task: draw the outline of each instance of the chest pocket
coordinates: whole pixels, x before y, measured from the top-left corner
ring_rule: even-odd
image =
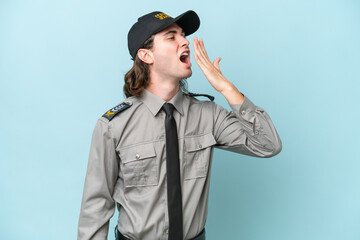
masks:
[[[209,133],[204,135],[198,136],[185,137],[185,149],[184,156],[185,154],[184,176],[185,180],[187,180],[206,177],[208,171],[210,159],[212,157],[212,153],[213,147],[216,143],[216,141],[211,133]]]
[[[133,147],[120,149],[119,153],[121,160],[121,170],[123,174],[125,187],[146,186],[158,185],[159,169],[154,148],[153,143],[148,144],[137,145]]]

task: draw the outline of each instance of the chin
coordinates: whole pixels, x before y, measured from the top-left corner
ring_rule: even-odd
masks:
[[[183,78],[184,79],[188,78],[192,76],[192,71],[190,68],[189,71]]]
[[[187,68],[186,70],[182,70],[180,73],[180,70],[177,74],[176,78],[179,80],[186,79],[192,76],[192,72],[191,68]]]

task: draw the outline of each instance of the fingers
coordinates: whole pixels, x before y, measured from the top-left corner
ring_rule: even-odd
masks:
[[[202,55],[207,59],[209,59],[209,58],[206,51],[203,40],[201,38],[199,41],[200,48],[199,48]]]
[[[199,60],[204,64],[209,63],[211,63],[205,49],[204,44],[202,39],[198,40],[197,37],[194,37],[194,46],[195,54],[198,55]]]
[[[197,38],[195,36],[193,44],[194,50],[194,56],[196,63],[200,66],[198,67],[203,68],[203,61],[204,60],[200,59],[200,57],[198,42]]]
[[[204,71],[212,71],[216,69],[217,71],[221,73],[219,65],[219,63],[221,59],[220,57],[215,59],[213,62],[211,62],[206,51],[203,40],[201,38],[199,41],[197,37],[194,37],[193,48],[194,46],[194,56],[196,61],[200,68]]]
[[[222,87],[227,80],[226,80],[221,71],[219,66],[219,62],[222,61],[220,57],[216,58],[213,62],[211,62],[205,49],[204,43],[202,39],[198,40],[198,38],[194,36],[193,48],[194,46],[194,55],[196,62],[204,74],[207,79],[214,88],[219,91],[220,90],[224,88]]]
[[[198,37],[194,37],[193,48],[194,46],[194,55],[196,62],[200,65],[198,66],[202,66],[204,64],[204,60],[201,53],[198,39],[196,38]]]

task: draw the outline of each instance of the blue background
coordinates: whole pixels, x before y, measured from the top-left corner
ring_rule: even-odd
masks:
[[[259,159],[217,150],[214,155],[207,227],[207,239],[282,240],[360,240],[360,187],[359,126],[360,110],[358,101],[360,86],[360,2],[353,0],[307,0],[203,1],[138,1],[32,0],[0,0],[0,165],[0,239],[8,240],[19,239],[75,239],[91,137],[96,120],[107,110],[123,100],[123,77],[132,65],[127,48],[126,33],[139,16],[154,10],[161,10],[174,17],[189,9],[195,10],[201,18],[201,27],[195,35],[204,39],[210,58],[223,57],[220,64],[223,74],[255,103],[268,111],[283,141],[283,151],[272,159]],[[229,109],[225,99],[210,86],[192,57],[193,76],[188,80],[190,91],[213,94],[217,103]],[[115,226],[115,217],[111,222],[111,229]],[[114,239],[112,229],[108,239]]]

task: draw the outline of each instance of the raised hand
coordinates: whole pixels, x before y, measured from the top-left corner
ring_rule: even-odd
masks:
[[[219,64],[221,58],[219,57],[212,62],[210,60],[205,49],[204,44],[202,39],[198,40],[197,37],[194,37],[193,48],[194,46],[194,54],[195,60],[209,82],[214,88],[214,89],[223,94],[230,104],[240,104],[244,101],[244,96],[240,93],[232,83],[225,78],[220,69]]]
[[[200,68],[203,72],[205,76],[213,87],[218,91],[221,92],[225,90],[225,89],[229,87],[233,87],[233,84],[225,78],[220,69],[219,64],[221,58],[219,57],[214,60],[213,63],[210,60],[205,49],[204,44],[202,39],[198,40],[197,37],[194,37],[193,48],[194,46],[194,56],[197,63]]]

